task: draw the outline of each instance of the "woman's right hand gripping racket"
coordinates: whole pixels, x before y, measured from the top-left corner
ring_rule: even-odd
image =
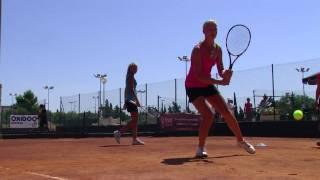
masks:
[[[233,65],[236,61],[248,48],[250,44],[251,38],[251,33],[248,27],[244,26],[246,25],[236,24],[238,25],[235,25],[229,29],[226,39],[226,46],[229,56],[229,62],[230,62],[229,67],[230,71],[232,69]],[[233,55],[233,59],[232,57]]]

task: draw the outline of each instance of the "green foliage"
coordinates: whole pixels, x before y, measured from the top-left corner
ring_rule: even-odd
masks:
[[[168,107],[168,112],[171,113],[180,113],[181,111],[181,106],[180,106],[175,102],[173,100],[172,104],[173,105]]]
[[[122,121],[126,121],[130,119],[130,117],[123,111],[125,110],[121,110],[120,112],[120,108],[117,104],[113,109],[113,106],[111,102],[110,104],[108,100],[106,100],[105,105],[102,109],[103,117],[122,118],[121,119]]]
[[[166,106],[164,106],[161,111],[163,113],[167,113],[167,109]]]
[[[295,110],[299,109],[304,111],[306,116],[305,119],[311,119],[311,115],[314,114],[316,114],[315,104],[315,100],[314,99],[307,96],[305,97],[301,95],[296,95],[293,93],[289,94],[287,94],[279,99],[280,100],[275,101],[276,113],[280,115],[281,119],[293,119],[293,117],[292,115]],[[271,109],[272,111],[274,110],[272,109]]]
[[[86,126],[86,127],[90,126],[94,123],[97,123],[98,118],[97,114],[93,113],[92,114],[89,110],[88,112],[79,113],[71,112],[63,113],[65,112],[57,112],[52,114],[52,120],[55,125],[60,126],[82,127]]]
[[[10,115],[18,115],[16,114],[25,115],[34,115],[38,114],[38,107],[37,98],[31,90],[29,90],[25,92],[24,91],[23,95],[18,95],[16,98],[16,104],[14,104],[13,103],[12,108],[6,110],[1,113],[1,120],[2,127],[9,127],[10,121],[9,123],[10,117]]]
[[[6,128],[9,127],[10,122],[9,119],[10,115],[14,114],[14,110],[12,109],[8,109],[10,110],[3,111],[1,114],[1,123],[2,127]]]
[[[99,118],[99,114],[97,113],[93,113],[89,111],[80,113],[81,114],[74,112],[70,112],[64,113],[66,112],[60,112],[56,111],[58,112],[52,113],[53,121],[56,125],[65,126],[78,127],[82,127],[86,126],[87,127],[97,123]],[[113,109],[113,105],[106,100],[105,106],[100,108],[103,117],[106,118],[110,117],[115,118],[121,118],[121,121],[126,121],[130,119],[130,115],[129,117],[123,110],[120,112],[120,108],[117,104]]]
[[[16,104],[14,105],[15,113],[20,114],[37,114],[38,108],[37,98],[31,90],[27,90],[29,91],[24,92],[24,94],[16,97]]]

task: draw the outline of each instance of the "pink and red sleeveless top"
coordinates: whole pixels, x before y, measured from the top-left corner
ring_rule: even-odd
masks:
[[[217,59],[219,56],[208,53],[204,46],[203,46],[201,42],[194,47],[194,49],[199,49],[202,63],[202,67],[201,73],[206,77],[211,78],[211,72],[212,68],[216,63],[218,59]],[[191,58],[191,66],[188,74],[185,81],[185,86],[188,88],[198,88],[207,87],[212,84],[207,84],[199,81],[197,78],[198,74],[196,74],[196,73],[193,61],[196,60]],[[217,44],[218,48],[221,48],[218,46]]]

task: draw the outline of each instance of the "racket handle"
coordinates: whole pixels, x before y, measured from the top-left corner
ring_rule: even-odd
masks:
[[[229,70],[231,70],[233,66],[232,62],[229,66]]]

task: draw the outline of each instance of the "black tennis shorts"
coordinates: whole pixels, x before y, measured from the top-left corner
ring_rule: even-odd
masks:
[[[209,85],[208,87],[194,88],[190,88],[186,87],[186,92],[189,99],[189,102],[193,102],[196,98],[203,96],[203,97],[207,97],[213,95],[218,95],[220,94],[217,88],[213,85]]]
[[[125,105],[128,112],[138,112],[138,110],[137,105],[129,101],[125,101]]]

